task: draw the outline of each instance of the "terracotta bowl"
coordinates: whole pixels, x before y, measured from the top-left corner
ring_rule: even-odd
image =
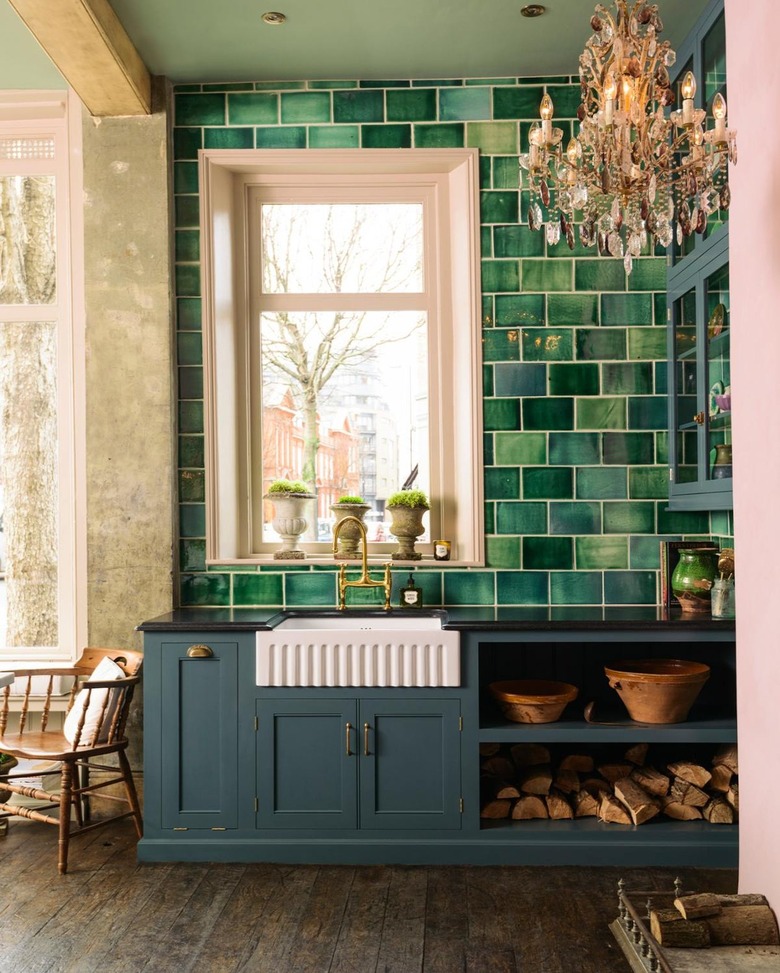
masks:
[[[489,684],[489,690],[496,700],[506,719],[514,722],[529,723],[546,723],[558,720],[567,704],[577,698],[578,688],[570,684],[556,681],[527,679],[496,682]]]
[[[638,722],[654,724],[680,723],[686,720],[691,707],[710,675],[710,668],[706,664],[678,659],[644,659],[618,662],[604,668],[611,687],[617,691],[631,718]]]

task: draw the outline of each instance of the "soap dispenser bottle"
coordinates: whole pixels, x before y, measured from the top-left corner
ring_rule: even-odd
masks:
[[[407,584],[401,589],[400,596],[400,606],[406,608],[422,608],[422,589],[416,585],[412,572],[410,573]]]

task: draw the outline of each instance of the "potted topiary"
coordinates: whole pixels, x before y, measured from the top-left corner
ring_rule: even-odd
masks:
[[[387,499],[386,506],[392,517],[390,531],[398,540],[400,548],[392,553],[393,560],[420,560],[422,555],[415,550],[416,538],[424,533],[422,519],[425,512],[431,508],[428,499],[423,491],[415,489],[397,491]]]
[[[370,506],[362,497],[354,495],[344,495],[335,503],[331,505],[330,509],[336,516],[334,527],[334,534],[339,523],[347,517],[355,517],[361,524]],[[333,556],[340,559],[355,559],[359,557],[358,544],[361,539],[361,533],[357,524],[350,522],[345,525],[338,534],[339,550]]]
[[[282,539],[284,545],[273,555],[275,559],[304,559],[306,554],[298,547],[299,538],[306,530],[308,523],[306,516],[306,504],[316,496],[309,491],[306,484],[301,481],[291,481],[279,478],[271,483],[264,498],[273,502],[274,507],[273,528]]]

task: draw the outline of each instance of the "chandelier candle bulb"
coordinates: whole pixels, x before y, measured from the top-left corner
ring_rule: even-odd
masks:
[[[692,126],[694,118],[694,100],[696,89],[696,81],[691,71],[687,71],[681,87],[681,93],[683,98],[682,109],[682,123],[686,126]]]
[[[713,139],[717,145],[725,144],[727,135],[726,128],[726,101],[719,92],[714,98],[712,108],[715,124],[713,132]]]
[[[552,120],[554,108],[552,100],[548,94],[544,94],[540,104],[540,114],[542,121],[542,134],[544,142],[548,146],[552,144]]]

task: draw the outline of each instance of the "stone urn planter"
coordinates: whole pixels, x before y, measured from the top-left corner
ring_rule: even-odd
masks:
[[[361,538],[361,533],[358,525],[350,522],[343,527],[338,535],[338,551],[334,553],[334,558],[343,559],[358,559],[360,555],[358,548]],[[368,503],[342,499],[331,505],[330,509],[335,514],[334,533],[335,537],[338,524],[347,517],[356,517],[362,524],[366,513],[372,508]]]
[[[306,506],[310,500],[315,499],[315,495],[309,492],[304,483],[285,481],[273,481],[264,499],[270,500],[274,506],[273,528],[283,541],[282,547],[273,554],[274,559],[305,559],[305,552],[299,548],[299,538],[307,530]]]
[[[415,548],[416,539],[424,533],[423,516],[431,508],[426,496],[421,490],[408,490],[397,492],[388,498],[386,506],[392,517],[390,531],[397,539],[400,547],[391,554],[392,560],[419,560],[423,557]]]

